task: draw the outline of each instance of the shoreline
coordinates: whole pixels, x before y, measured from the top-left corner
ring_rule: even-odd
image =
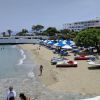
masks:
[[[35,46],[37,47],[33,48],[28,47],[30,48],[26,47],[29,45],[20,45],[18,46],[24,50],[29,51],[27,52],[31,52],[32,55],[31,56],[32,60],[35,60],[35,62],[37,65],[37,70],[36,68],[37,72],[36,74],[38,74],[36,76],[41,80],[42,84],[44,84],[47,88],[50,84],[51,85],[57,82],[58,81],[54,79],[56,79],[56,75],[55,77],[53,70],[50,69],[46,70],[45,71],[45,67],[49,65],[51,67],[52,67],[50,63],[48,63],[48,59],[43,59],[43,58],[39,56],[39,53],[37,49],[38,48],[37,45],[31,45],[31,44],[28,46]],[[40,72],[39,71],[39,66],[42,65],[43,65],[43,73],[42,72],[43,75],[42,76],[38,76]],[[44,74],[44,73],[46,73],[46,77]],[[51,81],[50,82],[50,80],[51,80]]]

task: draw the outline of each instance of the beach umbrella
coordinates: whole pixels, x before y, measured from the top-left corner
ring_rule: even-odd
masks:
[[[64,44],[66,44],[66,40],[59,40],[58,43],[66,45]]]
[[[58,42],[62,42],[64,40],[60,39],[62,40],[58,40]]]
[[[48,41],[49,40],[44,40],[44,43],[47,43]]]
[[[44,40],[43,44],[44,42],[44,45],[47,45],[47,42],[50,40]]]
[[[74,41],[70,41],[70,45],[72,46],[76,44],[75,43]]]
[[[71,46],[76,44],[75,43],[75,42],[69,39],[69,40],[66,41],[67,44]]]
[[[68,45],[65,45],[61,47],[64,49],[72,49],[72,47]]]
[[[62,44],[66,44],[64,45],[68,44],[66,42],[68,41],[64,40],[63,39]]]
[[[54,46],[59,46],[59,43],[55,43]]]
[[[52,43],[52,41],[48,41],[47,44]]]
[[[46,44],[51,45],[52,45],[56,42],[53,41],[50,41]]]
[[[59,43],[55,43],[54,46],[58,46],[61,47],[65,45],[66,44]]]
[[[71,45],[70,41],[72,41],[70,39],[66,41],[66,44]]]

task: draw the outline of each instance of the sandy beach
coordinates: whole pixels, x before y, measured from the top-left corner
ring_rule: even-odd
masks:
[[[43,72],[42,76],[38,76],[39,78],[46,87],[51,90],[56,91],[71,93],[75,93],[88,94],[98,94],[99,96],[100,92],[100,69],[93,69],[93,66],[90,65],[86,62],[88,61],[78,61],[78,67],[76,68],[56,68],[56,66],[55,65],[51,65],[50,61],[52,57],[57,56],[58,56],[57,54],[53,54],[51,50],[49,50],[46,48],[41,46],[39,51],[39,45],[27,44],[23,44],[25,45],[20,45],[20,47],[32,53],[32,56],[35,57],[36,63],[39,65],[37,66],[42,65],[43,65]],[[66,57],[69,59],[72,59],[73,61],[73,54],[69,54],[71,55]],[[90,67],[91,69],[91,70],[89,69]]]

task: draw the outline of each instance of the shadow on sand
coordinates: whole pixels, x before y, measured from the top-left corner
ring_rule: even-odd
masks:
[[[89,70],[100,70],[100,66],[91,66],[93,67],[88,67]]]

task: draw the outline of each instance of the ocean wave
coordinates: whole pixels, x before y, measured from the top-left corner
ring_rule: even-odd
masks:
[[[34,78],[35,76],[33,72],[29,72],[28,75],[29,78]]]
[[[24,53],[23,49],[20,49],[21,55],[25,54]]]
[[[20,49],[20,52],[22,57],[19,61],[18,65],[22,65],[24,61],[26,58],[26,56],[23,50],[24,49]]]

